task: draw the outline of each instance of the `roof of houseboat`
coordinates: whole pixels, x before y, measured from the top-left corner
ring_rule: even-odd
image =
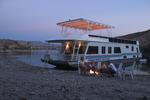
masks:
[[[56,24],[63,27],[76,28],[74,29],[86,30],[90,31],[95,30],[110,29],[115,27],[108,25],[96,22],[81,18],[77,19],[61,22]]]
[[[127,40],[123,39],[115,38],[111,37],[101,36],[96,35],[92,35],[84,34],[86,35],[76,36],[70,36],[59,39],[51,40],[46,41],[49,42],[54,42],[52,43],[58,42],[73,41],[78,41],[76,40],[83,41],[88,41],[91,42],[89,41],[98,42],[109,42],[116,43],[131,44],[138,44],[138,41],[129,40],[125,39]]]

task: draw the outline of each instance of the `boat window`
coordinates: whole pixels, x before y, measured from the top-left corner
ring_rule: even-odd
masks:
[[[134,51],[134,46],[132,46],[131,50]]]
[[[123,56],[124,59],[128,58],[126,57],[128,56]]]
[[[64,45],[64,53],[67,54],[72,54],[73,52],[73,42],[65,42]]]
[[[88,49],[87,54],[98,54],[98,46],[89,46]]]
[[[129,46],[126,46],[126,48],[129,48]]]
[[[103,45],[102,47],[102,54],[105,54],[105,49],[106,49]]]
[[[136,41],[127,40],[114,38],[109,38],[109,42],[121,43],[130,44],[136,44]]]
[[[121,53],[121,48],[119,47],[114,47],[114,53]]]
[[[112,47],[108,47],[108,54],[111,54],[112,52]]]
[[[139,49],[137,47],[136,49],[137,53],[139,53]]]

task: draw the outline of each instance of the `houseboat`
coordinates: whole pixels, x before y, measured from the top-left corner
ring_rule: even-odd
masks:
[[[77,36],[73,36],[73,34],[71,34],[62,38],[57,39],[53,40],[49,40],[46,42],[51,43],[57,43],[62,46],[59,47],[61,47],[59,51],[54,53],[47,53],[42,60],[44,62],[54,65],[58,68],[77,68],[78,63],[81,57],[85,57],[83,58],[90,62],[90,61],[99,62],[97,63],[112,61],[112,62],[129,61],[138,61],[142,56],[139,49],[139,43],[138,41],[126,40],[117,38],[102,36],[98,35],[90,34],[92,31],[99,30],[103,30],[112,29],[113,27],[111,26],[95,22],[81,18],[79,19],[71,20],[63,22],[58,23],[56,24],[62,27],[62,30],[64,30],[64,28],[71,28],[81,30],[83,30],[83,34],[81,34]]]

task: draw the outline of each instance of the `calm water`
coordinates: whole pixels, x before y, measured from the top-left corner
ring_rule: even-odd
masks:
[[[46,53],[46,51],[44,50],[38,50],[30,52],[25,52],[18,55],[17,56],[17,60],[21,61],[34,66],[46,67],[50,68],[54,68],[55,66],[48,64],[46,64],[40,61],[42,60],[39,59],[43,58],[43,57]],[[150,64],[143,64],[139,66],[139,69],[142,69],[146,71],[150,72]],[[59,52],[52,50],[48,52],[51,54],[54,54]],[[55,57],[57,58],[57,56],[60,57],[58,56],[60,55],[56,55],[52,58],[56,58]]]
[[[46,64],[40,61],[42,60],[39,59],[43,58],[43,57],[46,53],[46,51],[44,50],[37,50],[35,51],[22,53],[21,55],[17,55],[17,60],[21,61],[27,64],[31,64],[30,65],[43,67],[54,68],[55,66],[48,64]],[[48,52],[52,52],[54,51],[50,51]]]

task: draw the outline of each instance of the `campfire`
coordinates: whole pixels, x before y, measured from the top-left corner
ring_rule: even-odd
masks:
[[[91,68],[89,72],[91,75],[94,74],[94,72]]]
[[[89,72],[90,75],[99,75],[100,73],[98,71],[90,69]]]

